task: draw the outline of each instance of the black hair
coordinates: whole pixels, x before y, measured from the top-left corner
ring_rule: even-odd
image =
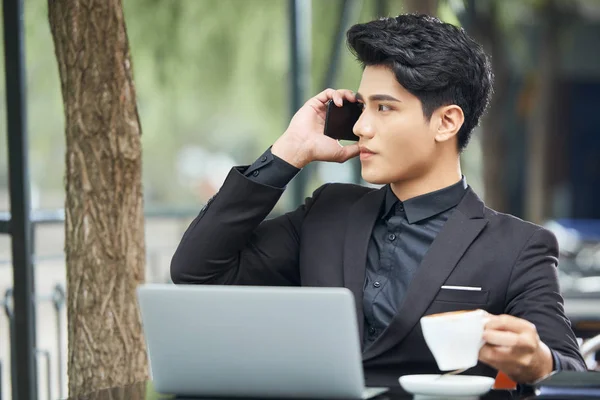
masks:
[[[473,129],[478,123],[489,103],[492,94],[493,78],[490,61],[480,45],[470,38],[462,28],[443,22],[436,18],[426,15],[405,14],[395,17],[383,18],[373,21],[352,26],[347,33],[347,44],[363,67],[377,65],[388,66],[394,73],[398,82],[421,101],[424,115],[428,120],[437,108],[445,105],[456,104],[463,110],[465,119],[457,135],[459,152],[465,149],[468,143]]]

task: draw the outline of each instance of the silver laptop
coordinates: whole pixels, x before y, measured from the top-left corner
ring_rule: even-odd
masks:
[[[145,284],[137,289],[154,387],[158,392],[194,396],[364,399],[386,392],[387,388],[365,388],[353,294],[345,288],[295,288],[239,286],[178,286],[167,284]]]

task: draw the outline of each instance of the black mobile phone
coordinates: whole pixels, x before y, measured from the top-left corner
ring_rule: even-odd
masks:
[[[344,101],[343,106],[339,108],[331,99],[327,104],[324,132],[325,135],[337,140],[341,140],[358,141],[358,137],[353,132],[353,127],[358,120],[362,112],[362,108],[360,103],[355,103]]]

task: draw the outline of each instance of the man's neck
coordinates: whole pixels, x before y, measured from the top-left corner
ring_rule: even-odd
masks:
[[[412,179],[391,183],[391,188],[396,197],[402,201],[439,190],[450,186],[459,182],[462,178],[462,174],[459,161],[454,166],[450,167],[432,169],[428,174]]]

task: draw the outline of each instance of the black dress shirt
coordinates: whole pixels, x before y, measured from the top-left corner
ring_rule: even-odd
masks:
[[[370,345],[388,325],[400,306],[413,275],[431,244],[454,208],[460,201],[467,189],[465,178],[449,187],[402,202],[395,195],[388,184],[385,200],[382,205],[381,214],[373,229],[368,249],[363,304],[365,320],[364,348]],[[248,178],[267,185],[281,188],[286,186],[300,170],[271,153],[270,148],[244,172]]]
[[[365,321],[364,348],[368,347],[389,324],[399,309],[411,280],[431,244],[454,209],[465,193],[467,186],[464,176],[460,181],[451,186],[401,202],[395,195],[388,184],[380,215],[374,226],[367,252],[367,263],[363,302]]]

